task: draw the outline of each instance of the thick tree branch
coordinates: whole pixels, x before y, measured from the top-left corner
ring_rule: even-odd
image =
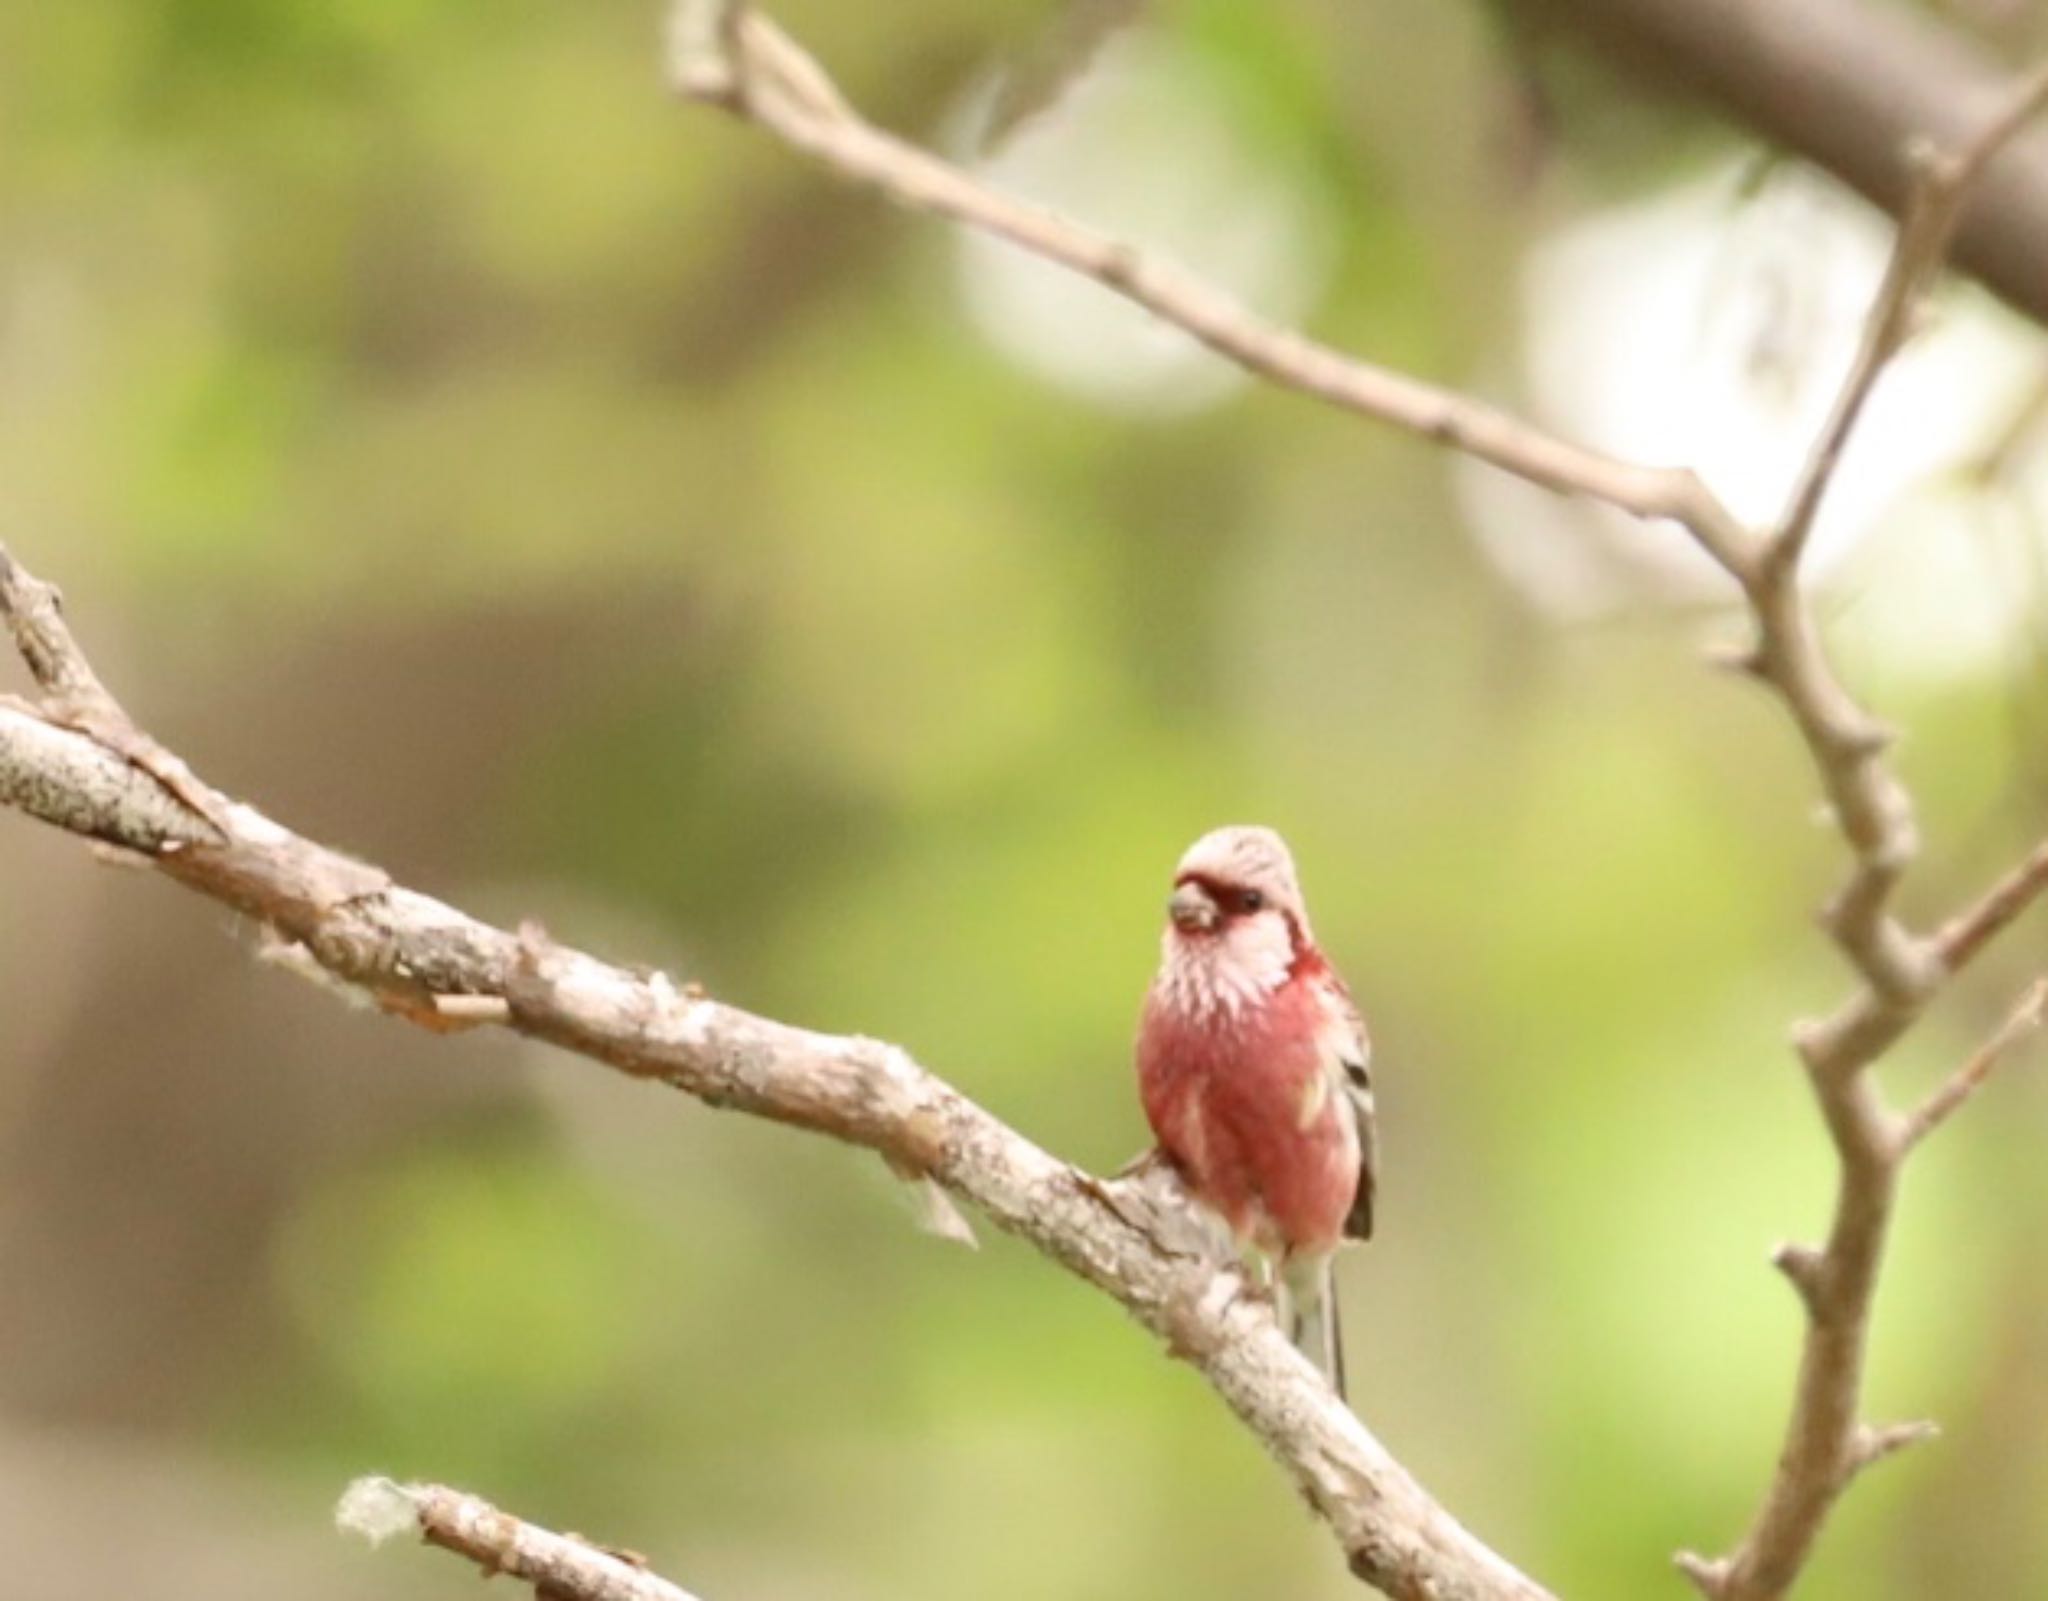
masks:
[[[1914,8],[1851,0],[1503,0],[1519,22],[1611,57],[1637,76],[1690,91],[1747,131],[1814,163],[1898,218],[1905,218],[1913,192],[1912,170],[1901,154],[1921,141],[1959,150],[1977,135],[1988,111],[2007,95],[2004,71],[1969,40]],[[1952,254],[1956,263],[2036,322],[2048,323],[2048,131],[2037,131],[2020,141],[1984,180],[1960,221]]]
[[[580,1536],[556,1534],[506,1513],[479,1497],[436,1484],[404,1484],[374,1476],[351,1483],[336,1510],[336,1525],[377,1545],[398,1534],[415,1531],[424,1541],[475,1562],[484,1578],[506,1575],[532,1585],[536,1601],[695,1601],[695,1597],[651,1571],[639,1556],[594,1546]]]
[[[627,970],[557,943],[535,927],[504,931],[394,882],[377,869],[316,844],[198,783],[202,803],[189,806],[89,731],[64,727],[37,708],[8,708],[0,723],[0,787],[25,812],[146,859],[167,876],[255,920],[288,958],[366,995],[384,1010],[431,1028],[500,1025],[722,1106],[819,1132],[883,1155],[899,1173],[923,1174],[1116,1300],[1203,1376],[1281,1465],[1339,1541],[1353,1570],[1392,1596],[1440,1601],[1545,1601],[1546,1593],[1477,1541],[1429,1496],[1331,1391],[1244,1287],[1235,1267],[1219,1264],[1187,1234],[1188,1204],[1159,1169],[1136,1181],[1104,1182],[1053,1158],[889,1044],[814,1033],[751,1015],[656,974]],[[58,614],[35,603],[43,588],[0,553],[0,608],[32,662],[42,653],[84,665]],[[114,707],[116,741],[143,738]]]

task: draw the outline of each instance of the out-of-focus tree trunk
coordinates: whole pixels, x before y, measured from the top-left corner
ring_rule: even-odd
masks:
[[[1821,167],[1895,215],[1908,193],[1906,146],[1918,138],[1952,149],[1983,121],[2009,74],[1967,35],[1904,9],[1856,0],[1497,0],[1509,18],[1545,41],[1585,47],[1607,58],[1642,88],[1681,88],[1756,135]],[[1964,219],[1951,259],[2027,316],[2048,323],[2048,129],[2038,129],[2015,142],[1989,172]]]

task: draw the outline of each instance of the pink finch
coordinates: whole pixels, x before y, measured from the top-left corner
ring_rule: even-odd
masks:
[[[1346,1237],[1370,1238],[1375,1186],[1375,1129],[1367,1034],[1346,987],[1314,943],[1291,855],[1280,835],[1265,827],[1218,828],[1194,842],[1177,867],[1159,970],[1147,996],[1135,1053],[1141,1098],[1159,1145],[1195,1197],[1221,1218],[1240,1247],[1251,1247],[1277,1269],[1290,1335],[1342,1395],[1345,1386],[1331,1264]]]

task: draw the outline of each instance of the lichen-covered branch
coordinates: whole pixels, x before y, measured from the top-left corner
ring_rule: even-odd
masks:
[[[531,1585],[536,1601],[696,1601],[695,1597],[653,1572],[637,1554],[597,1547],[580,1536],[558,1534],[505,1513],[482,1498],[437,1484],[402,1484],[387,1478],[368,1476],[351,1484],[336,1509],[336,1525],[377,1545],[405,1532],[474,1562],[485,1579],[503,1574]]]
[[[106,733],[68,727],[36,707],[7,707],[0,723],[0,786],[23,810],[75,833],[117,845],[178,882],[244,914],[268,931],[272,958],[308,968],[429,1029],[501,1025],[721,1106],[829,1135],[884,1156],[898,1173],[925,1175],[1112,1297],[1204,1377],[1280,1464],[1338,1540],[1352,1568],[1392,1596],[1440,1601],[1544,1601],[1545,1592],[1461,1528],[1332,1393],[1230,1266],[1219,1264],[1186,1227],[1188,1204],[1162,1169],[1124,1182],[1101,1181],[1042,1150],[889,1044],[808,1031],[746,1013],[659,974],[622,968],[558,943],[536,926],[503,930],[393,881],[380,870],[306,839],[187,776],[200,798],[189,803],[111,746],[144,741],[110,701]],[[84,662],[44,587],[0,553],[0,610],[42,683],[52,683],[50,666]]]

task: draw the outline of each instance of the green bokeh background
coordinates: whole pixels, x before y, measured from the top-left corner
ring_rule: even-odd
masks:
[[[1793,1370],[1797,1316],[1765,1253],[1823,1224],[1832,1165],[1783,1035],[1846,986],[1808,917],[1840,865],[1783,720],[1748,688],[1701,670],[1692,622],[1654,616],[1569,634],[1533,616],[1464,539],[1440,455],[1258,388],[1172,420],[1109,414],[1009,367],[963,316],[944,230],[837,185],[769,141],[662,93],[651,5],[73,0],[0,10],[0,518],[139,715],[214,780],[432,893],[678,974],[773,1016],[894,1039],[1039,1141],[1099,1169],[1142,1145],[1127,1050],[1171,860],[1202,827],[1256,817],[1293,839],[1323,935],[1373,1016],[1383,1085],[1385,1234],[1343,1271],[1358,1409],[1462,1520],[1567,1595],[1680,1595],[1669,1551],[1731,1538],[1767,1476]],[[970,1257],[924,1238],[874,1162],[494,1037],[428,1040],[249,961],[250,930],[16,821],[0,833],[0,1516],[22,1595],[446,1596],[472,1582],[443,1559],[361,1552],[324,1532],[329,1503],[355,1472],[438,1478],[638,1551],[707,1600],[1349,1594],[1335,1553],[1246,1436],[1109,1305],[999,1237]],[[1720,147],[1704,127],[1572,71],[1559,80],[1567,137],[1532,190],[1503,156],[1516,68],[1475,8],[1190,1],[1158,20],[1247,107],[1245,134],[1312,168],[1337,256],[1315,331],[1452,382],[1498,366],[1515,333],[1501,269],[1564,191],[1620,194]],[[1820,1601],[2048,1594],[2047,1089],[2014,1071],[1915,1164],[1877,1325],[1875,1415],[1940,1417],[1946,1437],[1873,1475],[1842,1509],[1804,1592]],[[2016,855],[2042,819],[2038,704],[2020,673],[1890,703],[1931,845],[1906,901],[1931,918]],[[1038,22],[1038,6],[917,0],[881,12],[809,0],[781,12],[879,121],[923,134]],[[2022,928],[1887,1069],[1903,1094],[1967,1051],[2043,955]]]

